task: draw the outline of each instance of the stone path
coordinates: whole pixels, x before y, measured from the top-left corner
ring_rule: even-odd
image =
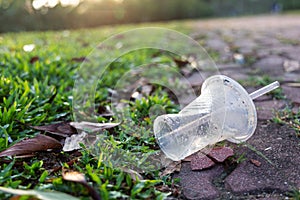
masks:
[[[182,199],[193,199],[288,199],[288,192],[296,188],[300,189],[300,139],[289,125],[280,125],[271,120],[279,110],[288,108],[295,113],[299,111],[300,99],[300,15],[289,15],[264,16],[227,19],[217,19],[192,22],[196,30],[191,35],[208,49],[217,53],[217,64],[221,74],[227,75],[241,82],[249,92],[254,91],[260,82],[268,80],[280,80],[282,90],[276,94],[264,96],[255,101],[258,114],[258,124],[255,134],[247,141],[246,145],[240,145],[226,144],[233,147],[236,155],[240,160],[236,165],[231,162],[216,165],[210,169],[199,171],[192,171],[189,162],[183,162],[181,172],[175,175],[181,179],[180,183],[182,187]],[[197,79],[192,74],[191,79]]]

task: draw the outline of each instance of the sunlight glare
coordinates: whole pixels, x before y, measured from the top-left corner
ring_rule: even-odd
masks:
[[[58,4],[59,4],[59,0],[48,0],[47,5],[48,3],[48,7],[53,8]]]
[[[34,50],[35,48],[35,44],[27,44],[23,46],[23,50],[26,52],[30,52]]]
[[[32,3],[33,8],[37,10],[42,8],[43,6],[47,4],[48,1],[46,0],[34,0]]]
[[[119,3],[123,3],[124,0],[114,0],[115,2],[121,4]]]
[[[72,6],[75,7],[79,5],[80,1],[81,0],[34,0],[32,3],[33,8],[36,10],[38,10],[44,7],[51,8],[53,8],[59,4],[60,4],[64,7],[68,6]]]
[[[64,6],[72,6],[76,7],[80,2],[80,0],[60,0],[61,5]]]

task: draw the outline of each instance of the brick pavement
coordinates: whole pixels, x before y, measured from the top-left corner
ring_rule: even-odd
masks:
[[[221,163],[203,171],[192,171],[189,164],[183,163],[181,172],[175,176],[181,178],[182,194],[186,199],[283,199],[288,198],[287,193],[295,188],[300,188],[300,161],[299,157],[300,147],[300,139],[290,126],[277,124],[271,120],[278,111],[288,108],[298,113],[300,101],[300,15],[274,15],[272,16],[264,16],[237,18],[217,19],[190,22],[195,29],[191,36],[203,43],[205,48],[218,53],[217,63],[221,74],[227,75],[241,82],[249,92],[257,89],[257,80],[272,79],[281,81],[282,91],[278,100],[269,95],[260,98],[255,101],[259,122],[254,136],[246,142],[257,150],[255,151],[246,146],[233,145],[236,155],[244,155],[243,161],[235,166],[228,168]],[[243,60],[233,58],[235,54],[243,55]],[[251,159],[258,161],[261,165],[257,166],[252,163]],[[197,79],[196,75],[192,74],[190,80]],[[201,80],[194,84],[201,84]],[[265,157],[261,156],[261,152]]]

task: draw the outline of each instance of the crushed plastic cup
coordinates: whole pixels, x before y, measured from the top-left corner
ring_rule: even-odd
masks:
[[[201,95],[188,105],[181,110],[178,114],[166,114],[157,117],[154,122],[154,131],[155,137],[161,149],[167,157],[175,161],[181,160],[190,155],[208,146],[223,140],[227,140],[234,143],[244,142],[252,136],[256,128],[257,122],[257,114],[253,99],[263,95],[279,87],[279,82],[277,81],[258,90],[250,94],[238,83],[232,79],[223,75],[216,75],[210,77],[204,81],[201,90]]]

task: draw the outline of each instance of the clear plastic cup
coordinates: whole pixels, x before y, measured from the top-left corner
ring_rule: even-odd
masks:
[[[252,100],[278,87],[279,83],[275,82],[249,95],[245,89],[240,84],[228,77],[221,75],[217,75],[206,79],[201,88],[201,95],[183,109],[177,114],[168,114],[157,117],[154,122],[154,132],[157,142],[164,153],[171,159],[177,161],[182,159],[208,146],[216,143],[225,139],[231,142],[238,143],[245,141],[253,135],[257,124],[257,116],[255,106]]]

